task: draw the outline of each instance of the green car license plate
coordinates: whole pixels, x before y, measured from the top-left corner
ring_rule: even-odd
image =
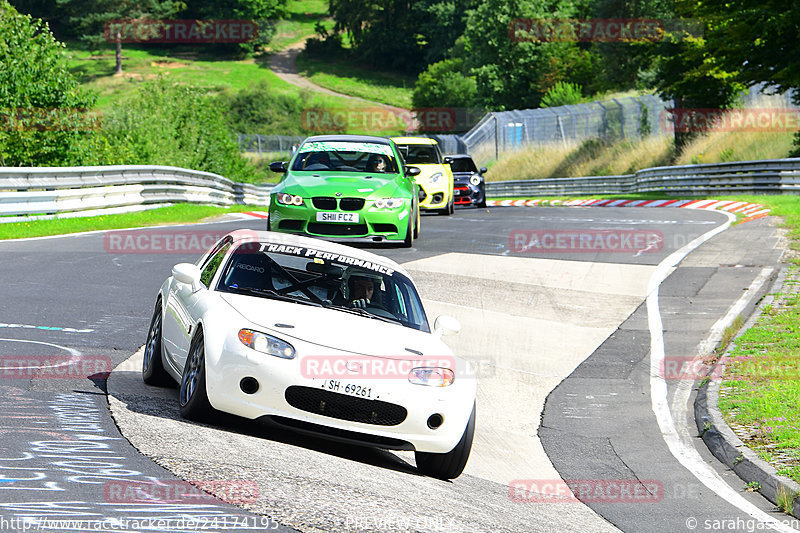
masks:
[[[359,223],[359,214],[357,213],[322,212],[316,212],[316,222],[331,222],[354,223]]]

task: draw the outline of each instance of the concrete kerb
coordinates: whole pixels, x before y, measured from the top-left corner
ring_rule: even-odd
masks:
[[[759,483],[758,492],[776,506],[782,494],[791,496],[793,501],[792,516],[800,518],[800,485],[789,478],[779,475],[776,469],[758,456],[755,452],[742,442],[725,421],[718,406],[719,396],[722,380],[719,376],[710,379],[699,387],[694,403],[695,419],[699,434],[708,448],[717,459],[730,468],[746,483]],[[728,358],[735,346],[736,341],[744,332],[753,327],[767,305],[774,303],[776,294],[784,288],[787,268],[783,267],[773,285],[776,289],[764,297],[750,317],[736,335],[709,375],[721,376]]]

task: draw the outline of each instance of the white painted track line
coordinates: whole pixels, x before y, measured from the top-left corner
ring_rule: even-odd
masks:
[[[650,281],[647,302],[648,322],[651,338],[650,369],[651,404],[664,440],[673,456],[703,484],[733,506],[776,531],[794,533],[794,529],[767,514],[744,498],[724,481],[711,466],[706,463],[694,447],[683,439],[676,428],[672,412],[669,406],[667,384],[661,370],[664,364],[665,353],[661,315],[659,309],[658,296],[660,284],[667,278],[670,270],[692,251],[716,235],[727,229],[735,219],[734,215],[726,213],[729,218],[728,222],[700,236],[670,255],[659,264]],[[738,302],[733,306],[745,305]]]

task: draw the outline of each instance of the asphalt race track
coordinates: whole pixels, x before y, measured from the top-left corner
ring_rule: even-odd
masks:
[[[709,345],[732,312],[748,314],[778,272],[782,247],[768,217],[725,228],[730,221],[725,213],[685,208],[501,208],[457,210],[453,217],[424,216],[421,237],[412,249],[377,247],[371,250],[404,264],[416,281],[431,321],[443,312],[458,317],[463,327],[461,335],[444,338],[457,353],[471,359],[479,370],[476,438],[465,474],[450,483],[419,476],[411,454],[345,446],[260,427],[246,420],[222,415],[211,425],[187,422],[178,417],[177,390],[143,386],[136,353],[144,343],[157,289],[176,263],[196,260],[201,250],[167,254],[156,245],[164,235],[187,234],[204,244],[234,228],[260,229],[263,223],[252,219],[0,243],[0,394],[0,530],[21,531],[36,523],[39,531],[259,531],[272,530],[335,531],[747,531],[753,523],[784,519],[760,496],[746,492],[739,478],[719,466],[700,441],[688,406],[695,376],[679,369]],[[149,487],[156,503],[132,496],[131,487]],[[80,520],[72,526],[46,520]],[[203,494],[181,479],[204,488]]]

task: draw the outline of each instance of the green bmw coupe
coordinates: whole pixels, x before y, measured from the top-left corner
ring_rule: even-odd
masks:
[[[307,235],[338,241],[379,242],[398,242],[410,248],[420,229],[419,204],[419,189],[412,178],[420,172],[419,168],[405,166],[394,142],[382,137],[350,135],[321,135],[307,138],[296,151],[290,162],[274,162],[269,166],[272,171],[285,174],[270,194],[268,230]]]

